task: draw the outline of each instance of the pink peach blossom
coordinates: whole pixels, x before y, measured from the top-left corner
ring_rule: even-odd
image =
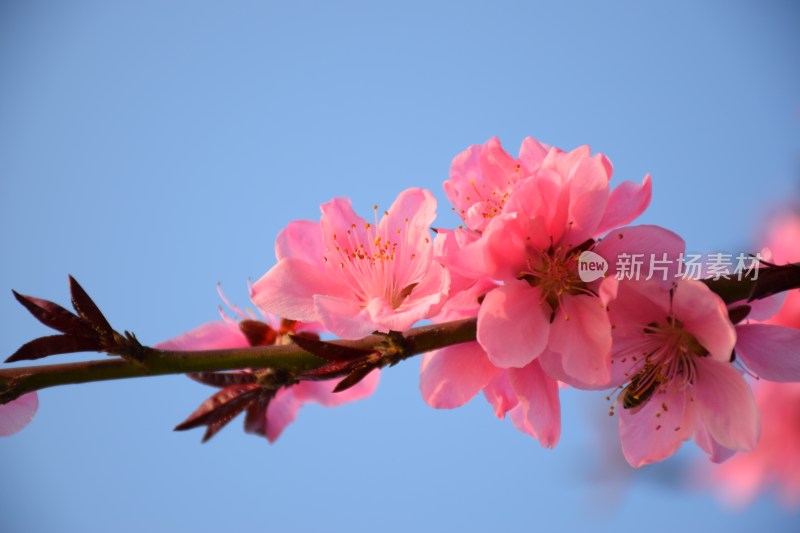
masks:
[[[590,284],[579,279],[578,258],[581,252],[602,250],[595,240],[609,229],[629,222],[643,211],[650,199],[650,181],[648,176],[641,185],[627,184],[611,192],[609,186],[611,164],[602,156],[592,157],[587,146],[567,152],[526,140],[533,148],[530,164],[514,163],[525,169],[522,178],[506,180],[507,187],[500,192],[500,170],[477,172],[456,172],[445,189],[459,189],[457,208],[466,217],[471,210],[480,209],[485,226],[464,219],[480,231],[464,230],[465,236],[453,235],[463,245],[451,247],[450,253],[441,259],[445,266],[461,273],[476,275],[475,268],[482,269],[484,276],[502,281],[503,285],[487,293],[478,315],[478,341],[487,352],[493,364],[502,368],[523,368],[547,350],[560,359],[566,378],[579,385],[598,386],[609,382],[611,332],[605,306],[613,295],[613,284],[600,281]],[[629,235],[623,246],[638,242],[644,245],[643,251],[665,252],[682,247],[682,241],[675,235],[655,227],[628,228],[622,235]],[[492,190],[491,198],[502,197],[502,206],[488,210],[483,200],[466,207],[466,182],[480,190]],[[478,152],[472,148],[472,159],[494,154],[495,161],[502,160],[498,145],[491,141]],[[507,160],[501,167],[507,172],[516,167]],[[464,163],[458,168],[489,168]],[[610,252],[617,244],[606,245]],[[472,273],[464,265],[472,265]]]
[[[695,436],[699,444],[715,458],[722,459],[726,450],[745,451],[755,447],[759,431],[759,415],[751,390],[738,370],[731,363],[736,334],[723,301],[704,284],[695,280],[683,279],[675,282],[670,289],[654,281],[624,281],[619,284],[616,298],[609,311],[613,328],[613,384],[623,387],[617,399],[617,410],[623,453],[630,464],[636,467],[662,460],[672,455],[683,441]]]
[[[610,379],[610,326],[605,309],[617,285],[613,279],[588,285],[579,279],[577,257],[586,248],[607,253],[613,269],[617,253],[640,251],[667,252],[677,256],[684,242],[671,232],[652,226],[620,229],[605,241],[585,243],[587,234],[598,238],[601,228],[610,229],[634,219],[649,202],[650,184],[648,177],[642,185],[629,184],[609,195],[610,162],[603,156],[591,157],[587,147],[566,153],[526,138],[517,161],[504,152],[495,138],[483,146],[473,146],[455,159],[445,189],[468,227],[437,232],[435,257],[451,271],[451,298],[441,315],[452,319],[478,315],[478,342],[450,347],[423,356],[420,387],[426,403],[437,408],[455,408],[482,391],[500,419],[508,415],[517,427],[552,448],[560,435],[560,409],[557,378],[590,388],[607,384]],[[475,296],[488,291],[478,308]],[[576,235],[584,240],[572,243],[571,238]],[[502,280],[501,286],[490,279]]]
[[[21,430],[30,423],[38,408],[38,397],[36,392],[32,392],[24,395],[8,403],[0,405],[0,436],[9,436],[16,433]]]
[[[517,159],[509,155],[502,147],[498,138],[494,137],[482,145],[472,145],[453,159],[450,172],[450,179],[444,183],[444,190],[459,215],[471,230],[482,231],[491,219],[502,212],[504,206],[516,184],[537,170],[551,148],[529,137],[524,140]]]
[[[376,389],[379,378],[379,371],[373,371],[357,384],[343,392],[334,393],[333,389],[336,385],[336,381],[304,381],[279,389],[267,406],[264,423],[258,426],[258,432],[264,434],[270,443],[274,442],[289,424],[294,421],[300,408],[306,403],[313,402],[328,407],[333,407],[368,397]],[[226,317],[226,320],[208,323],[168,341],[158,344],[156,348],[168,350],[207,350],[246,347],[252,345],[237,322]],[[267,314],[264,319],[276,332],[280,330],[277,319]],[[288,336],[279,336],[270,343],[281,344],[290,342]],[[297,326],[300,330],[305,330],[305,323]],[[245,315],[241,314],[242,319],[250,319]],[[310,329],[315,329],[313,324]]]
[[[429,228],[435,217],[436,201],[428,190],[414,188],[403,191],[378,222],[377,208],[374,223],[369,223],[355,214],[348,199],[338,198],[322,205],[321,222],[299,221],[290,223],[279,235],[276,244],[277,265],[265,274],[253,287],[252,300],[264,311],[307,322],[320,322],[329,331],[341,338],[360,338],[377,331],[405,331],[419,320],[436,315],[446,300],[450,284],[448,272],[434,260]]]

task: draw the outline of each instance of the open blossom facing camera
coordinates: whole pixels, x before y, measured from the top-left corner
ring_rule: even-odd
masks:
[[[587,146],[566,153],[526,138],[518,159],[512,159],[494,139],[482,147],[472,147],[454,160],[451,178],[444,186],[467,225],[468,236],[451,235],[452,240],[464,243],[462,247],[450,246],[451,253],[441,259],[445,265],[466,275],[481,275],[503,282],[500,286],[487,293],[479,311],[477,339],[495,366],[503,368],[522,368],[544,354],[551,360],[547,365],[560,373],[559,377],[576,385],[601,386],[610,380],[611,331],[605,306],[613,295],[613,280],[586,283],[579,278],[578,257],[586,250],[617,252],[632,248],[642,253],[671,250],[683,243],[674,234],[653,226],[630,228],[616,237],[627,237],[622,243],[598,244],[597,239],[608,231],[631,221],[644,210],[650,199],[650,181],[648,176],[641,185],[626,183],[611,191],[609,184],[613,167],[603,155],[592,156]],[[615,255],[608,254],[608,264],[615,265]]]
[[[731,363],[736,334],[723,301],[702,282],[688,279],[676,281],[670,289],[652,281],[625,281],[620,283],[617,296],[610,309],[614,335],[612,384],[622,387],[617,400],[617,410],[623,453],[630,464],[637,467],[670,457],[684,441],[694,436],[702,447],[713,455],[717,446],[739,451],[752,449],[757,442],[759,431],[758,411],[750,388],[737,368]]]
[[[474,145],[455,157],[451,165],[450,179],[444,183],[444,190],[459,215],[470,230],[482,231],[493,217],[501,213],[512,191],[519,181],[529,176],[538,169],[550,148],[529,137],[523,141],[518,158],[513,158],[502,147],[496,136],[483,145]]]
[[[450,284],[448,272],[434,260],[430,226],[435,217],[436,201],[429,191],[414,188],[403,191],[379,221],[376,207],[375,222],[367,222],[354,212],[348,199],[337,198],[321,206],[321,223],[302,221],[292,222],[278,236],[276,247],[277,264],[254,285],[252,299],[262,310],[293,319],[320,323],[333,334],[346,339],[361,338],[374,332],[405,331],[419,320],[436,315],[446,300]]]

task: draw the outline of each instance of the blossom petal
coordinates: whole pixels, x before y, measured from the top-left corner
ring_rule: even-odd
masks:
[[[423,277],[414,287],[402,303],[394,310],[397,320],[409,324],[404,329],[419,320],[437,314],[447,300],[450,288],[450,273],[438,263],[432,263]],[[401,327],[392,327],[392,329],[402,331]]]
[[[672,282],[678,274],[679,268],[678,259],[685,249],[685,242],[681,237],[670,231],[655,225],[641,225],[637,226],[629,226],[612,231],[597,244],[593,251],[604,258],[609,263],[608,274],[620,277],[624,274],[630,273],[631,269],[625,267],[625,260],[629,266],[633,263],[632,258],[635,254],[642,263],[640,280],[645,280],[649,277],[668,284]],[[657,268],[650,269],[651,261],[667,261],[662,264],[652,263],[656,267],[664,267],[663,271]]]
[[[710,352],[710,356],[719,361],[726,362],[730,360],[736,341],[736,331],[728,316],[727,307],[720,297],[711,291],[707,285],[699,281],[691,279],[683,279],[674,290],[672,301],[673,313],[687,331],[691,333],[704,348]]]
[[[367,222],[353,210],[351,202],[349,198],[337,197],[321,205],[321,219],[320,224],[324,238],[328,238],[332,239],[335,234],[337,239],[347,239],[348,231],[352,235],[357,236],[361,243],[367,242],[366,227]]]
[[[281,260],[252,286],[251,300],[264,312],[270,313],[291,319],[309,322],[319,321],[313,299],[314,295],[344,296],[350,293],[338,282],[338,277],[324,275],[319,268],[304,261],[290,258]]]
[[[726,448],[718,443],[711,435],[704,424],[696,424],[694,439],[698,446],[709,454],[709,459],[715,463],[722,463],[735,455],[737,451]]]
[[[743,361],[747,368],[763,379],[778,382],[800,382],[800,329],[790,328],[766,324],[742,324],[736,327],[737,334],[736,353]]]
[[[597,228],[597,234],[602,234],[614,229],[628,224],[644,212],[651,200],[652,191],[651,178],[648,173],[641,184],[629,181],[625,181],[616,187],[610,194],[604,215]]]
[[[351,299],[318,295],[314,295],[313,299],[314,307],[319,320],[328,331],[343,339],[359,339],[369,335],[379,329],[379,326],[373,323],[370,318],[370,310],[361,307]],[[383,332],[388,333],[388,329]]]
[[[432,407],[440,409],[450,409],[462,406],[470,400],[487,385],[501,370],[492,365],[482,347],[475,341],[452,346],[426,354],[423,358],[420,379],[420,388],[424,401]]]
[[[565,236],[567,249],[579,245],[588,239],[598,235],[597,227],[603,216],[608,201],[609,193],[608,177],[605,168],[600,161],[592,158],[586,158],[579,162],[573,171],[569,183],[570,202],[569,217],[569,231]]]
[[[510,280],[516,279],[521,271],[525,270],[529,256],[529,247],[536,248],[546,248],[550,242],[543,218],[538,217],[531,219],[515,212],[495,217],[487,226],[481,239],[474,243],[466,246],[462,249],[464,254],[468,253],[474,257],[473,261],[484,266],[486,274],[495,279]]]
[[[566,373],[563,366],[563,358],[560,354],[549,349],[545,349],[537,359],[545,373],[551,378],[558,381],[581,390],[603,390],[608,389],[610,385],[606,383],[589,384]],[[613,370],[616,365],[612,365]]]
[[[712,438],[722,446],[731,450],[746,451],[753,449],[757,443],[760,429],[759,414],[752,391],[744,379],[732,365],[707,358],[697,358],[697,376],[694,386],[694,395],[697,405],[698,416],[707,428]]]
[[[405,331],[411,328],[418,321],[438,313],[446,301],[449,287],[449,273],[440,264],[431,264],[426,275],[397,308],[393,308],[383,297],[372,298],[366,308],[372,323],[381,331]]]
[[[275,250],[277,260],[288,258],[298,259],[313,265],[322,267],[324,252],[321,228],[319,222],[300,220],[291,222],[279,233],[276,239]]]
[[[24,395],[8,403],[0,405],[0,436],[9,436],[19,431],[29,424],[34,416],[38,409],[38,396],[36,392],[32,392]]]
[[[542,143],[531,137],[526,137],[522,142],[519,154],[519,160],[526,168],[530,172],[537,170],[550,150],[550,146]]]
[[[491,291],[486,296],[478,313],[477,339],[484,348],[493,364],[502,368],[525,366],[538,356],[546,346],[550,327],[549,320],[549,306],[542,303],[541,292],[538,287],[531,287],[528,283],[520,281],[510,281],[505,285]]]
[[[611,325],[608,314],[600,298],[586,295],[564,296],[553,322],[548,348],[561,354],[563,368],[566,374],[575,378],[579,381],[591,385],[609,384],[611,377]]]
[[[393,238],[397,235],[404,235],[404,240],[416,247],[422,243],[419,242],[427,239],[430,243],[430,232],[429,227],[436,217],[437,201],[429,190],[418,188],[410,188],[401,192],[387,211],[388,215],[384,216],[379,223],[379,231],[381,235],[385,235],[389,238]]]
[[[511,385],[508,370],[502,370],[494,376],[494,377],[484,389],[484,395],[493,408],[497,418],[504,418],[509,411],[518,405],[519,401]]]
[[[686,390],[674,392],[675,387],[670,384],[665,384],[665,393],[655,395],[637,410],[626,409],[622,407],[621,400],[617,402],[620,436],[623,453],[628,463],[637,468],[650,463],[661,461],[674,454],[682,442],[692,437],[695,423],[695,403],[690,401]]]
[[[287,426],[295,420],[298,411],[303,403],[294,394],[291,389],[281,389],[270,402],[266,411],[267,423],[266,436],[270,444],[277,440]]]
[[[521,412],[527,422],[525,426],[533,430],[541,445],[547,448],[553,448],[557,444],[560,434],[560,404],[558,392],[558,384],[543,371],[538,361],[534,361],[523,368],[515,368],[508,370],[511,385],[518,398]]]
[[[155,345],[156,349],[181,351],[196,350],[212,350],[245,347],[249,346],[247,339],[242,333],[237,324],[218,321],[204,324],[190,331],[164,342]]]

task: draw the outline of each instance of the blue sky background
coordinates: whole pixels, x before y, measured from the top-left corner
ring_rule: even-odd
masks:
[[[654,174],[654,202],[640,221],[661,224],[682,234],[693,252],[749,250],[765,215],[797,196],[800,146],[800,9],[792,2],[568,2],[178,2],[0,2],[0,354],[10,354],[21,344],[46,332],[11,297],[10,288],[67,303],[67,272],[79,279],[118,329],[130,329],[152,344],[216,318],[218,280],[234,302],[246,304],[246,278],[257,278],[274,264],[273,238],[290,219],[318,217],[318,205],[334,196],[349,196],[364,214],[376,203],[386,207],[400,190],[414,185],[432,189],[441,202],[439,225],[456,225],[441,188],[452,158],[463,149],[497,134],[512,153],[527,134],[565,149],[587,144],[611,157],[617,181]],[[544,450],[505,421],[497,421],[482,397],[457,411],[434,411],[421,402],[416,360],[386,371],[374,398],[333,410],[308,406],[274,446],[242,432],[238,421],[202,447],[201,432],[171,432],[212,390],[178,376],[51,389],[42,393],[40,413],[26,431],[0,442],[0,531],[243,531],[529,531],[557,528],[569,531],[797,531],[800,515],[785,512],[769,494],[744,511],[730,511],[713,494],[685,487],[698,455],[689,447],[671,462],[635,471],[621,466],[616,443],[600,444],[616,428],[601,394],[565,392],[562,441],[555,451]]]

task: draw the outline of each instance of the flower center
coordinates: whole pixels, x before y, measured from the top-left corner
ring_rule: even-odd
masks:
[[[532,286],[541,288],[542,299],[548,303],[554,311],[559,307],[563,295],[587,294],[592,296],[596,296],[579,277],[578,258],[582,249],[573,249],[565,252],[562,248],[551,248],[547,250],[533,250],[527,262],[527,269],[520,273],[519,279],[524,279]]]
[[[485,181],[481,183],[480,189],[473,179],[469,181],[473,189],[481,207],[480,210],[481,215],[484,219],[488,220],[500,214],[506,202],[510,195],[510,189],[518,179],[520,172],[520,165],[518,164],[515,170],[514,179],[508,179],[506,185],[506,190],[494,189],[490,191]],[[472,202],[472,195],[466,195],[465,199]],[[465,213],[462,208],[461,213],[463,217]]]
[[[407,242],[409,219],[404,217],[404,226],[389,230],[391,224],[387,224],[386,228],[380,229],[377,218],[377,206],[374,206],[375,214],[375,223],[365,223],[363,229],[354,224],[342,234],[334,233],[331,238],[332,250],[328,248],[328,254],[323,259],[326,264],[337,266],[363,307],[366,307],[372,298],[381,297],[394,309],[398,308],[412,292],[424,273],[424,268],[417,259],[417,250],[413,243]],[[430,238],[425,236],[425,243],[430,244]],[[388,211],[384,211],[384,217],[389,217]]]
[[[697,374],[696,358],[708,356],[708,352],[693,335],[685,330],[680,322],[672,317],[667,317],[665,323],[652,323],[644,328],[645,346],[643,366],[632,378],[622,392],[622,403],[624,408],[636,411],[655,394],[668,392],[667,386],[675,388],[672,392],[678,392],[693,384]]]

